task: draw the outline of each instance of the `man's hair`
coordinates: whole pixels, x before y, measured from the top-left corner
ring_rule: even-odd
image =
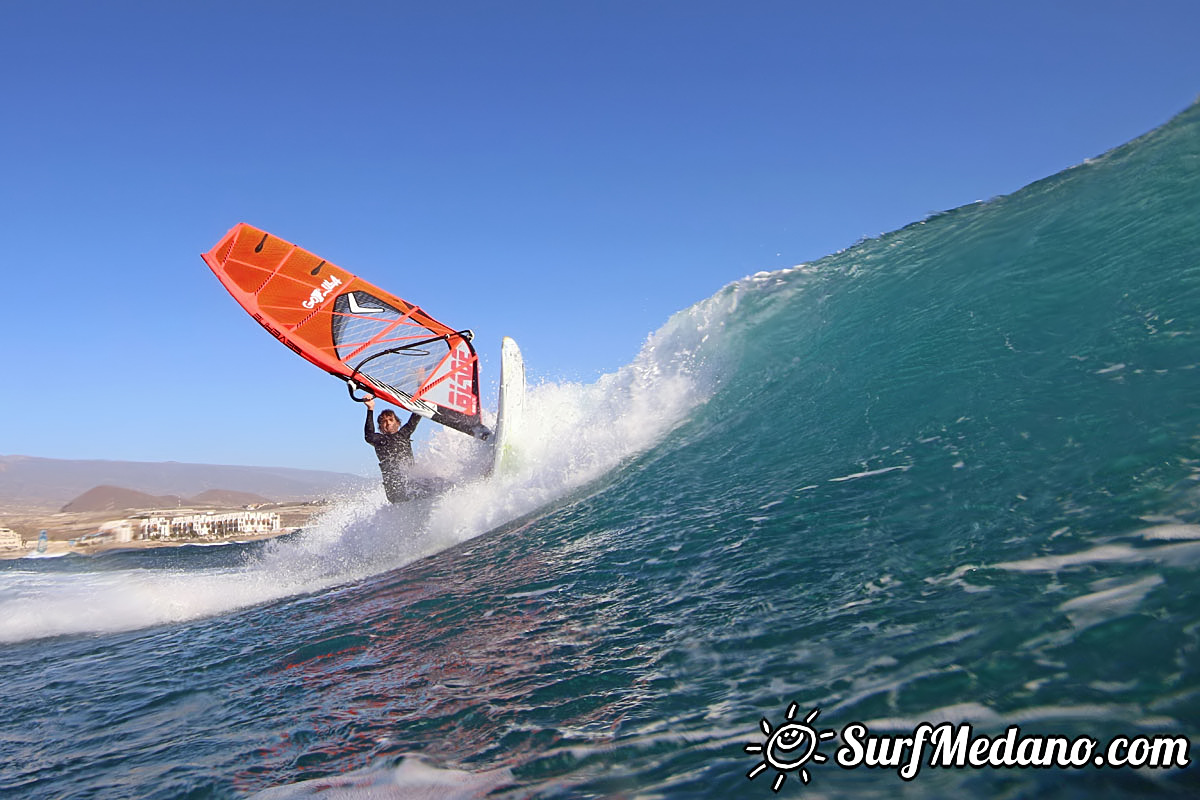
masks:
[[[398,418],[394,411],[388,409],[382,411],[379,416],[379,421],[382,422],[386,419],[390,418],[396,420],[398,423]]]

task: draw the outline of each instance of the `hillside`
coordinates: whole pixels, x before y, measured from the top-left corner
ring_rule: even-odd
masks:
[[[191,498],[181,498],[176,495],[155,495],[115,486],[104,485],[88,490],[62,507],[62,512],[86,512],[140,509],[167,509],[185,506],[190,508],[205,507],[235,508],[247,505],[257,505],[272,502],[268,499],[251,493],[215,489],[206,491]]]
[[[194,506],[204,506],[208,505],[222,507],[232,507],[262,504],[272,502],[272,500],[253,493],[219,489],[212,489],[201,493],[189,499],[187,503]]]
[[[183,505],[182,499],[175,495],[163,496],[155,496],[145,493],[114,486],[102,485],[89,490],[63,506],[61,512],[113,511],[140,508],[171,508]]]
[[[67,460],[8,455],[0,457],[0,506],[58,509],[98,486],[117,487],[155,497],[195,498],[211,491],[237,493],[233,505],[245,505],[237,498],[242,494],[254,495],[254,502],[302,502],[336,495],[369,484],[363,477],[351,474],[278,467],[259,467],[193,464],[174,462],[132,462],[93,460]],[[210,498],[206,504],[224,504]]]

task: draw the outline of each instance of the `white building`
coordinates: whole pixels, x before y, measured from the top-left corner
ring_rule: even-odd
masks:
[[[24,545],[22,538],[17,532],[9,528],[4,527],[0,527],[0,550],[22,549]]]
[[[142,520],[140,528],[140,537],[144,539],[187,539],[198,538],[221,539],[241,534],[261,534],[274,533],[281,530],[279,514],[275,512],[240,511],[231,513],[217,514],[212,512],[171,517],[155,516]]]
[[[102,538],[121,543],[131,542],[134,538],[134,526],[132,520],[119,520],[104,523],[99,527],[98,532]]]

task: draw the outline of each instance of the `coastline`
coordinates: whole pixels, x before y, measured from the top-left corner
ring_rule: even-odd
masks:
[[[23,540],[23,547],[0,549],[0,560],[28,558],[54,558],[71,554],[94,555],[121,550],[136,550],[193,546],[213,546],[267,540],[293,533],[306,525],[310,518],[326,507],[324,502],[274,503],[256,507],[255,511],[277,513],[280,520],[280,529],[263,533],[235,532],[222,536],[204,536],[157,539],[136,538],[129,540],[99,537],[95,534],[106,524],[123,520],[136,520],[152,516],[192,514],[226,514],[242,512],[244,508],[215,506],[162,509],[119,509],[83,512],[66,512],[43,508],[0,508],[0,524],[18,532]],[[42,530],[47,534],[44,548],[39,553],[39,540]]]

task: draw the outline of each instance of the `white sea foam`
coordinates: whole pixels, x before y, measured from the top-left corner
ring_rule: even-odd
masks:
[[[1100,590],[1074,598],[1061,604],[1058,610],[1063,611],[1078,630],[1109,619],[1129,614],[1137,608],[1148,593],[1164,583],[1163,578],[1157,575],[1151,575],[1134,582]]]
[[[1139,531],[1138,535],[1143,539],[1152,541],[1183,540],[1200,540],[1200,525],[1182,524],[1162,524]]]
[[[416,454],[421,474],[453,481],[453,487],[438,496],[390,507],[381,489],[339,499],[296,536],[271,542],[242,566],[192,569],[132,569],[69,573],[0,572],[0,643],[67,634],[118,632],[215,615],[283,598],[318,591],[387,571],[438,552],[528,514],[592,482],[660,440],[712,391],[713,379],[700,352],[737,304],[736,286],[674,317],[648,340],[633,363],[590,384],[548,382],[530,387],[526,405],[527,423],[519,439],[520,463],[514,474],[494,479],[481,478],[491,454],[487,445],[440,427]]]
[[[969,723],[980,731],[1000,729],[1009,725],[1068,721],[1101,722],[1117,721],[1129,725],[1165,729],[1178,727],[1178,721],[1166,716],[1148,716],[1140,707],[1130,704],[1085,704],[1057,706],[1038,706],[1008,709],[1001,713],[984,704],[969,702],[932,709],[912,716],[868,719],[863,722],[870,730],[910,732],[925,721],[933,725],[944,723],[955,725]]]
[[[252,796],[257,800],[289,800],[313,797],[358,800],[412,799],[453,800],[457,798],[481,798],[513,781],[512,772],[506,768],[477,772],[471,772],[434,766],[414,757],[404,758],[397,766],[374,766],[335,776],[309,780],[267,789]]]
[[[864,471],[843,476],[829,479],[830,482],[842,482],[854,480],[886,474],[895,471],[906,471],[911,468],[911,465],[899,465],[889,467]]]
[[[1189,566],[1200,562],[1200,542],[1184,541],[1179,543],[1150,547],[1134,547],[1124,544],[1104,544],[1087,550],[1058,555],[1036,557],[1022,560],[995,564],[995,568],[1018,572],[1051,572],[1086,565],[1104,563],[1128,563],[1149,562],[1179,566]]]

